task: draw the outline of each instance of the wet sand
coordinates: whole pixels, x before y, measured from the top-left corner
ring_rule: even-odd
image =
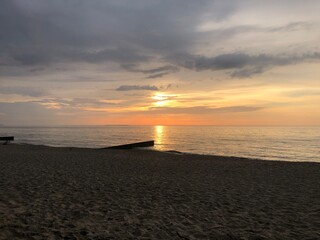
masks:
[[[210,156],[177,154],[138,150],[108,150],[65,148],[10,144],[6,146],[0,146],[0,239],[188,239],[320,239],[320,164],[266,161]]]

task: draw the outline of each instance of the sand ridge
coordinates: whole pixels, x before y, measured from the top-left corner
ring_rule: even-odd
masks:
[[[212,156],[173,154],[152,151],[130,150],[108,150],[65,148],[12,144],[0,147],[0,239],[320,239],[320,164],[265,161]]]

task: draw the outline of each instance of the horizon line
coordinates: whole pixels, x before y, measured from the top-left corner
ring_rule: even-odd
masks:
[[[69,124],[49,125],[10,125],[0,124],[0,128],[2,127],[4,128],[9,127],[7,128],[13,127],[11,128],[18,127],[102,127],[115,126],[113,127],[120,126],[118,127],[125,126],[133,126],[131,127],[137,126],[135,127],[144,126],[190,126],[199,127],[204,126],[221,127],[320,127],[320,125],[224,125],[204,124],[185,124],[181,125],[171,124],[99,124],[95,125],[89,124],[75,124],[73,125]]]

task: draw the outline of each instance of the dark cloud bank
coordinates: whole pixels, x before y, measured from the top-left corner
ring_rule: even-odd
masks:
[[[215,56],[199,56],[195,52],[199,39],[224,39],[232,34],[240,34],[249,30],[253,31],[256,27],[241,27],[208,33],[202,33],[195,30],[199,24],[206,18],[219,22],[225,20],[233,14],[240,3],[236,1],[190,0],[140,0],[136,1],[124,0],[72,0],[66,1],[62,0],[48,1],[2,0],[0,11],[0,68],[11,66],[15,68],[22,68],[48,66],[53,63],[84,62],[94,64],[117,63],[127,71],[145,74],[150,79],[177,72],[181,68],[199,71],[206,70],[231,70],[231,76],[241,78],[261,73],[273,67],[320,59],[319,53],[309,53],[302,55],[270,55],[266,54],[250,55],[246,53],[232,53]],[[281,31],[290,31],[307,26],[302,22],[294,22],[283,26],[257,30],[270,32]],[[162,62],[163,66],[146,69],[142,65],[151,62]]]
[[[176,60],[184,67],[190,69],[198,71],[207,70],[233,70],[230,76],[239,78],[248,77],[252,76],[252,75],[261,73],[269,69],[277,66],[281,66],[295,64],[304,62],[309,61],[316,61],[320,60],[320,53],[314,52],[316,53],[310,53],[298,55],[270,55],[266,54],[252,55],[242,53],[238,53],[224,54],[213,57],[197,56],[177,56]]]
[[[44,64],[56,61],[85,61],[94,63],[110,61],[126,64],[144,62],[156,56],[179,51],[184,51],[192,46],[192,38],[194,38],[194,28],[199,19],[209,6],[214,5],[215,1],[203,0],[198,1],[184,0],[171,1],[167,0],[155,1],[146,0],[132,1],[126,0],[116,1],[108,0],[74,0],[66,1],[62,0],[46,1],[2,0],[0,11],[0,26],[1,32],[0,45],[2,52],[2,63],[22,65],[31,65]],[[221,19],[227,16],[232,10],[232,4],[220,4],[217,8],[211,8],[216,19]]]

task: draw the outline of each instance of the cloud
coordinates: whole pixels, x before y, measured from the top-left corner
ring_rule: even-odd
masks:
[[[156,86],[146,85],[121,85],[123,86],[119,86],[116,90],[117,91],[129,91],[144,90],[153,91],[157,91],[160,89]]]
[[[152,114],[156,113],[171,114],[205,114],[224,113],[228,113],[247,112],[258,111],[263,109],[263,107],[251,106],[239,106],[219,107],[195,106],[197,107],[151,107],[149,113]]]
[[[95,107],[106,107],[113,106],[118,104],[123,100],[104,99],[84,98],[60,99],[62,98],[46,98],[44,99],[32,101],[32,103],[36,103],[40,104],[49,108],[55,108],[59,109],[64,108],[74,108]]]
[[[164,73],[159,73],[150,75],[145,78],[150,79],[160,78],[170,73],[166,72],[162,72]]]
[[[127,71],[145,74],[147,79],[159,78],[172,73],[178,72],[181,66],[198,71],[210,69],[215,70],[236,69],[230,76],[237,77],[243,77],[261,73],[273,66],[281,66],[277,62],[277,56],[250,55],[246,53],[241,54],[231,52],[233,47],[227,46],[225,51],[230,53],[213,56],[202,56],[197,53],[197,49],[208,48],[218,42],[224,42],[232,37],[249,33],[266,32],[281,32],[305,30],[313,26],[311,21],[292,21],[275,27],[254,25],[236,25],[229,19],[244,7],[257,7],[254,3],[248,4],[233,0],[224,1],[212,0],[177,0],[173,2],[168,0],[141,0],[135,1],[123,0],[119,1],[111,0],[73,0],[67,1],[61,0],[47,1],[2,0],[0,14],[0,66],[4,67],[11,66],[22,69],[31,66],[36,69],[56,63],[63,64],[83,62],[92,64],[101,65],[108,63],[116,63]],[[216,29],[206,32],[199,31],[199,26],[206,22],[215,23]],[[150,63],[165,64],[157,68],[145,69],[145,65]],[[298,1],[291,1],[291,7],[298,10],[300,6]],[[274,10],[275,4],[270,3],[264,7]],[[179,62],[171,61],[173,56],[180,58]],[[13,67],[12,74],[19,72]],[[253,61],[260,61],[259,67]]]
[[[24,87],[1,87],[0,90],[0,94],[7,95],[13,95],[11,94],[17,95],[35,97],[39,97],[43,96],[48,95],[48,92],[41,89],[36,88]]]
[[[298,55],[284,55],[286,54],[278,55],[261,54],[255,55],[251,55],[244,53],[236,53],[222,54],[214,57],[186,55],[179,56],[173,56],[172,59],[177,62],[182,66],[188,69],[199,71],[208,70],[216,71],[219,70],[233,70],[230,75],[237,78],[248,77],[253,76],[251,75],[262,73],[271,68],[279,66],[283,66],[311,61],[320,61],[320,53],[314,52],[315,53],[310,53]]]
[[[260,74],[266,71],[267,67],[268,66],[253,66],[249,67],[233,71],[230,75],[234,78],[246,78],[250,77],[254,75]]]
[[[203,37],[211,37],[215,39],[215,41],[224,40],[233,37],[237,35],[257,33],[279,33],[283,32],[286,33],[296,31],[310,30],[313,28],[317,28],[317,24],[311,22],[305,21],[301,21],[297,22],[291,22],[284,24],[273,26],[250,25],[249,24],[235,25],[230,26],[221,28],[221,27],[212,28],[204,27],[200,27],[199,31],[206,34],[200,35]]]
[[[320,96],[320,90],[306,89],[308,90],[297,90],[286,92],[286,94],[287,96],[296,98],[297,97],[316,96]]]
[[[113,49],[105,49],[97,51],[72,50],[60,51],[62,52],[57,51],[50,54],[52,55],[45,55],[40,52],[32,53],[25,52],[14,54],[13,58],[16,62],[12,64],[20,65],[31,66],[45,65],[51,62],[57,61],[64,62],[62,61],[75,62],[84,62],[96,64],[97,63],[111,62],[123,64],[132,62],[135,63],[145,62],[151,59],[149,56],[141,54],[135,49],[123,48],[117,48]]]
[[[179,69],[175,66],[171,65],[167,65],[163,66],[156,68],[144,70],[142,71],[143,73],[152,74],[157,74],[163,72],[174,72],[178,70]]]
[[[108,61],[120,63],[132,63],[130,62],[136,63],[148,61],[150,59],[148,56],[140,54],[137,50],[128,48],[118,48],[116,49],[105,49],[100,51],[94,52],[78,53],[72,54],[72,52],[69,56],[65,56],[65,59],[69,57],[73,60],[81,60],[86,61],[91,63],[108,62]]]
[[[124,64],[123,67],[127,70],[131,72],[136,72],[141,73],[148,74],[150,75],[146,77],[147,79],[158,78],[162,77],[169,74],[174,73],[179,71],[179,67],[172,65],[165,65],[160,67],[148,69],[142,69],[137,66],[137,64]]]
[[[194,35],[193,29],[203,14],[210,13],[214,19],[219,21],[227,17],[233,10],[233,5],[229,3],[218,4],[214,1],[208,0],[200,0],[200,3],[192,0],[177,0],[173,2],[166,0],[141,0],[133,2],[126,0],[121,1],[107,0],[93,0],[89,1],[79,0],[32,1],[16,0],[3,0],[1,4],[0,17],[0,26],[1,34],[0,43],[1,57],[11,64],[32,65],[47,64],[53,62],[76,61],[84,61],[94,63],[106,62],[110,61],[124,64],[145,62],[149,60],[151,55],[165,54],[174,51],[181,51],[191,46]]]
[[[23,65],[27,65],[27,66],[31,65],[46,64],[49,60],[47,57],[39,54],[29,53],[20,53],[22,54],[17,54],[13,56],[13,59],[17,62]]]
[[[297,22],[293,22],[286,24],[282,26],[277,27],[273,27],[266,29],[272,32],[276,32],[281,31],[287,32],[301,30],[307,30],[311,28],[314,24],[313,24],[309,22],[303,21],[299,21]]]

